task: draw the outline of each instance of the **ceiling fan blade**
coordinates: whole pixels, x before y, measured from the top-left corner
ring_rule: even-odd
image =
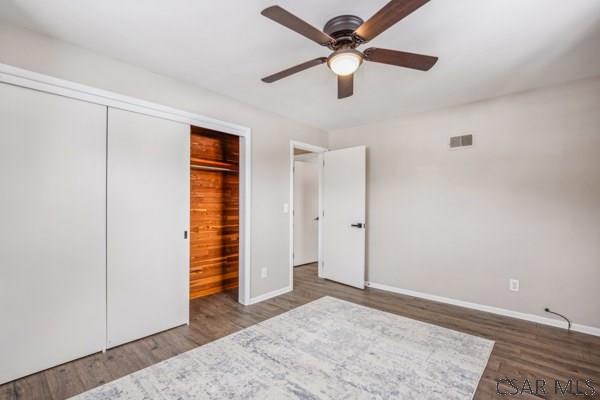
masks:
[[[405,17],[409,15],[431,0],[392,0],[368,20],[361,25],[354,33],[366,42],[370,41]]]
[[[320,30],[318,29],[278,6],[273,6],[265,9],[261,12],[262,15],[296,32],[321,45],[325,46],[334,41],[334,39]]]
[[[368,61],[375,62],[424,71],[428,71],[437,63],[438,59],[437,57],[391,50],[376,48],[369,48],[363,52],[366,60]]]
[[[354,74],[343,76],[338,76],[338,99],[341,99],[349,97],[353,95]]]
[[[274,82],[289,76],[305,70],[322,64],[326,62],[328,58],[320,57],[287,69],[266,77],[261,79],[263,82],[270,83]]]

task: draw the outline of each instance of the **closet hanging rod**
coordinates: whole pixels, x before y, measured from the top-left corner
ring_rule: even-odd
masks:
[[[215,167],[200,165],[190,164],[190,169],[205,170],[219,172],[228,172],[235,173],[239,172],[237,170],[219,167]]]

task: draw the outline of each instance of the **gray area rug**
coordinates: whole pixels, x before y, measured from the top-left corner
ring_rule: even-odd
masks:
[[[472,399],[495,342],[477,337],[376,310],[333,298],[325,297],[248,328],[139,371],[74,397],[79,400],[136,399],[409,399]]]

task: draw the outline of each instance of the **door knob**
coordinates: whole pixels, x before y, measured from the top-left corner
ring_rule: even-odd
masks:
[[[365,227],[365,224],[361,223],[354,223],[356,224],[351,224],[351,226],[357,228],[361,229]]]

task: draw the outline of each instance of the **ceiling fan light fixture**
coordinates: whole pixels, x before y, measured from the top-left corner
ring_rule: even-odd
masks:
[[[359,68],[363,61],[363,55],[359,51],[352,49],[346,49],[344,50],[340,50],[335,52],[328,58],[327,63],[329,67],[336,75],[341,76],[345,76],[353,74]]]
[[[325,63],[337,76],[338,99],[343,99],[353,95],[354,82],[354,74],[360,67],[362,63],[366,61],[423,71],[429,71],[438,61],[437,57],[425,55],[372,47],[360,52],[357,48],[371,41],[376,37],[429,2],[431,0],[388,0],[387,4],[378,11],[366,21],[356,15],[340,15],[328,20],[322,31],[279,6],[272,6],[261,11],[262,15],[320,45],[330,49],[333,53],[326,57],[319,57],[268,76],[262,79],[263,82],[271,83]]]

